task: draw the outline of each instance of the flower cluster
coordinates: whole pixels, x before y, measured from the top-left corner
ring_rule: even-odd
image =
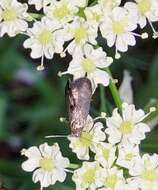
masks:
[[[158,21],[158,0],[130,0],[125,2],[120,0],[71,0],[28,0],[27,3],[21,3],[16,0],[0,0],[0,37],[6,35],[13,37],[19,34],[25,35],[26,38],[23,44],[24,48],[30,49],[30,56],[34,59],[41,59],[41,64],[36,68],[39,70],[44,70],[44,59],[52,60],[55,54],[59,54],[62,58],[69,54],[72,58],[66,71],[58,72],[59,76],[67,74],[73,75],[74,80],[85,76],[91,81],[93,94],[99,83],[107,87],[111,78],[108,68],[113,63],[113,57],[116,59],[120,58],[120,52],[126,52],[130,46],[136,46],[136,36],[144,39],[148,38],[148,34],[140,32],[148,23],[153,33],[153,38],[158,38],[158,33],[154,27],[153,23]],[[22,150],[22,154],[29,159],[22,164],[22,169],[28,172],[33,172],[33,182],[40,182],[41,190],[45,187],[56,184],[56,181],[63,182],[66,177],[66,172],[72,173],[72,180],[75,182],[77,190],[83,190],[87,189],[92,190],[98,189],[105,190],[158,190],[158,154],[151,155],[147,154],[141,155],[139,145],[144,138],[146,133],[150,131],[149,126],[144,123],[144,119],[154,110],[153,107],[147,115],[142,109],[137,110],[133,104],[122,103],[121,112],[118,108],[114,109],[111,117],[107,117],[103,114],[106,121],[106,127],[99,121],[100,117],[94,119],[90,116],[88,116],[84,127],[80,137],[69,136],[67,137],[70,142],[69,146],[76,155],[79,160],[83,160],[82,166],[78,165],[77,170],[69,170],[72,169],[68,159],[62,156],[58,143],[56,143],[50,147],[46,142],[38,147],[34,146],[30,148]],[[114,55],[108,55],[99,43],[100,39],[106,43],[107,47],[114,49]],[[32,6],[31,10],[28,6]],[[29,12],[34,9],[34,12]]]
[[[34,171],[33,176],[33,180],[35,183],[39,181],[41,186],[41,189],[43,189],[43,187],[47,187],[50,185],[54,185],[56,182],[57,181],[63,182],[65,180],[66,176],[66,169],[69,165],[69,162],[68,158],[64,158],[61,153],[60,150],[59,146],[56,142],[53,146],[50,146],[46,143],[44,143],[37,148],[36,146],[31,147],[28,149],[23,149],[21,152],[21,154],[27,157],[29,159],[27,161],[23,162],[22,167],[24,171],[30,172]]]
[[[106,129],[100,121],[98,121],[101,117],[93,119],[89,115],[80,137],[67,136],[70,142],[69,146],[76,155],[78,159],[83,160],[82,166],[71,172],[73,173],[72,178],[76,185],[76,190],[87,190],[85,189],[93,190],[97,189],[108,190],[131,190],[132,187],[135,190],[156,190],[158,183],[158,155],[156,154],[151,155],[147,154],[141,155],[139,148],[139,144],[145,137],[145,133],[150,131],[149,126],[142,121],[154,110],[153,107],[147,115],[142,109],[136,110],[133,104],[122,103],[122,114],[119,113],[117,109],[114,109],[112,116],[106,118]],[[66,176],[65,171],[71,171],[65,168],[70,166],[68,159],[62,157],[57,144],[50,146],[43,144],[39,148],[35,147],[32,147],[21,152],[29,159],[22,164],[22,168],[26,171],[31,171],[35,170],[33,176],[33,180],[35,183],[40,180],[41,188],[54,184],[57,180],[63,182]],[[90,152],[94,155],[90,157]]]
[[[28,4],[21,3],[16,0],[0,0],[0,34],[1,38],[6,32],[11,37],[21,33],[27,36],[27,38],[24,42],[24,47],[31,49],[31,58],[41,58],[41,65],[36,69],[43,70],[44,68],[44,58],[53,59],[55,53],[59,54],[63,57],[66,56],[66,51],[72,56],[72,60],[66,72],[60,73],[58,74],[70,74],[77,78],[82,76],[86,73],[94,85],[94,91],[98,83],[107,86],[109,83],[109,77],[105,70],[112,62],[112,58],[107,56],[98,42],[98,36],[99,36],[105,39],[109,48],[114,47],[115,51],[115,59],[120,57],[120,52],[125,52],[128,50],[128,46],[134,46],[136,43],[136,37],[139,36],[143,39],[148,37],[148,33],[143,33],[139,34],[134,31],[139,27],[144,28],[148,22],[153,31],[153,38],[157,38],[158,34],[154,28],[152,23],[158,20],[158,0],[136,0],[133,2],[127,2],[124,4],[119,0],[96,0],[89,3],[88,0],[75,0],[71,1],[67,0],[28,0]],[[28,12],[28,5],[34,5],[36,11],[42,11],[40,12],[32,13]]]

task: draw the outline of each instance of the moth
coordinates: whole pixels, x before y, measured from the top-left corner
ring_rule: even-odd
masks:
[[[7,190],[7,189],[0,181],[0,190]]]
[[[87,117],[89,113],[90,105],[92,94],[92,87],[91,82],[88,78],[84,77],[83,77],[70,82],[69,80],[67,83],[65,93],[66,91],[66,99],[68,112],[69,122],[70,127],[72,135],[73,136],[79,137],[81,134],[83,130]]]

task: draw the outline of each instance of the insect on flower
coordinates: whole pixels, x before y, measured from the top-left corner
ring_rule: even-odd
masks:
[[[67,82],[66,91],[66,95],[69,121],[70,126],[72,135],[78,137],[80,136],[85,124],[87,117],[89,113],[91,99],[92,93],[92,88],[91,83],[89,79],[85,77],[82,77],[71,82],[69,81]]]

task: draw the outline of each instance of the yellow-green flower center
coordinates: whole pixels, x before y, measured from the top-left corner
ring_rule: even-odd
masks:
[[[153,169],[149,170],[145,170],[142,175],[144,179],[149,181],[158,180],[158,173]]]
[[[102,15],[97,13],[93,13],[93,15],[88,17],[90,18],[88,19],[93,20],[97,22],[101,22],[100,21],[102,17]]]
[[[41,32],[38,37],[39,42],[43,45],[47,45],[47,44],[51,43],[52,39],[53,36],[51,32],[47,30],[45,30]]]
[[[52,159],[44,158],[40,160],[39,164],[42,169],[46,171],[52,171],[54,169],[55,165],[53,160]]]
[[[79,26],[81,27],[76,28],[74,32],[74,38],[76,43],[80,43],[82,40],[86,39],[88,35],[88,31],[87,30],[84,26]]]
[[[106,178],[104,183],[105,187],[109,188],[114,189],[116,184],[118,180],[118,179],[117,175],[113,174],[107,177]]]
[[[56,18],[61,19],[65,17],[70,14],[70,11],[67,5],[65,4],[63,4],[63,5],[59,7],[54,10],[53,14]]]
[[[124,33],[126,26],[127,28],[128,22],[128,18],[126,17],[121,20],[117,21],[113,21],[112,26],[113,31],[114,33],[119,35],[120,34]]]
[[[88,74],[92,73],[96,70],[96,66],[90,58],[85,58],[82,63],[82,67],[84,71]]]
[[[89,146],[91,145],[93,137],[92,134],[91,134],[88,132],[82,132],[80,139],[80,143],[84,146],[90,147]]]
[[[127,161],[131,161],[133,157],[133,154],[131,153],[129,153],[125,155],[125,160]]]
[[[89,169],[83,174],[83,179],[82,177],[83,180],[82,185],[84,189],[87,189],[95,180],[95,169],[91,169],[93,168]]]
[[[105,148],[102,149],[102,154],[105,160],[108,160],[109,158],[110,150]]]
[[[138,1],[138,8],[141,14],[144,15],[150,11],[151,9],[151,0],[142,0]]]
[[[16,11],[12,8],[8,9],[7,9],[3,11],[2,16],[3,20],[6,21],[13,21],[17,19],[17,15]]]
[[[128,134],[131,133],[134,127],[133,123],[129,121],[123,121],[121,124],[120,128],[120,132],[124,135],[124,134]]]

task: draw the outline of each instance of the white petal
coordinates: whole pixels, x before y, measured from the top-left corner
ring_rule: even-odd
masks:
[[[93,75],[94,79],[94,82],[97,84],[101,84],[105,86],[108,86],[110,78],[107,72],[105,71],[101,71],[103,70],[96,69],[96,71]]]
[[[30,159],[22,163],[22,169],[28,172],[32,172],[34,170],[38,167],[39,167],[39,160]]]

